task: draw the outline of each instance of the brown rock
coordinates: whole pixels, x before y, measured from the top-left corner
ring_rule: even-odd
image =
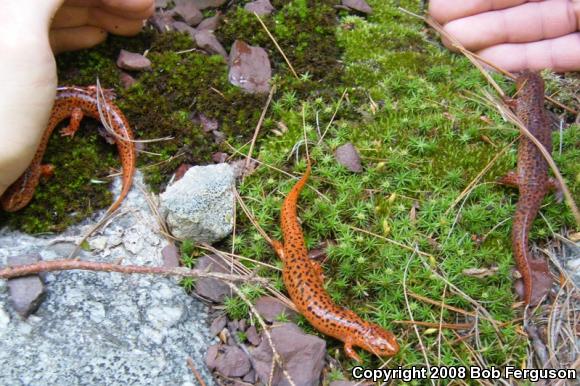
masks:
[[[223,163],[227,161],[228,157],[229,157],[227,153],[221,152],[217,152],[212,154],[212,159],[214,163]]]
[[[161,253],[163,260],[163,266],[170,268],[179,267],[180,254],[179,250],[174,243],[170,243],[162,249]]]
[[[324,359],[326,352],[326,344],[324,340],[315,336],[306,334],[299,329],[295,324],[288,323],[286,324],[272,328],[270,333],[274,346],[281,357],[287,371],[290,375],[296,385],[307,386],[315,386],[319,384],[322,370],[324,366]],[[269,343],[266,339],[262,339],[262,344],[252,352],[253,361],[257,377],[263,384],[268,384],[272,359],[272,351]],[[272,384],[283,386],[289,385],[289,383],[278,366],[276,366]]]
[[[229,72],[228,76],[230,83],[241,88],[246,91],[252,93],[267,93],[270,88],[269,82],[272,74],[270,62],[267,53],[263,48],[251,46],[240,40],[236,40],[232,46],[229,58]]]
[[[295,320],[297,316],[297,313],[288,307],[282,302],[274,297],[266,296],[262,296],[256,301],[255,306],[257,311],[263,319],[271,323],[275,321],[283,314],[290,320]]]
[[[199,24],[203,20],[203,16],[200,10],[196,6],[193,2],[189,1],[180,1],[176,3],[175,8],[171,11],[180,16],[182,20],[191,26],[195,26]]]
[[[221,22],[222,16],[221,12],[217,12],[214,16],[207,18],[201,21],[197,28],[198,31],[205,30],[212,32],[216,30]]]
[[[258,346],[261,342],[261,338],[259,334],[258,335],[257,330],[255,326],[250,326],[246,331],[246,335],[248,342],[255,346]]]
[[[197,46],[211,54],[217,54],[222,56],[227,59],[227,53],[224,48],[212,32],[208,30],[200,30],[195,34],[194,38]]]
[[[342,5],[356,11],[366,14],[370,14],[372,13],[372,9],[367,3],[365,0],[342,0]]]
[[[119,68],[132,71],[136,71],[149,70],[151,67],[151,61],[147,58],[142,55],[137,53],[133,53],[122,49],[117,59],[116,63]]]
[[[348,143],[337,148],[335,152],[335,157],[338,162],[349,170],[358,173],[362,172],[363,168],[362,168],[360,155],[355,147],[352,143]]]
[[[182,163],[176,170],[174,175],[174,179],[173,182],[175,182],[181,179],[185,174],[193,165],[186,163]]]
[[[211,278],[199,278],[197,281],[195,291],[199,295],[215,302],[221,302],[227,296],[231,295],[231,290],[228,285],[219,280]],[[216,255],[205,255],[198,259],[195,268],[204,271],[226,273],[230,273],[229,265],[220,257]]]
[[[251,364],[248,356],[237,346],[224,346],[217,358],[217,363],[216,370],[223,375],[227,377],[244,377],[251,369]]]
[[[265,16],[269,15],[274,11],[274,7],[271,4],[269,0],[257,0],[246,4],[244,7],[245,10],[249,12],[258,14],[260,16]]]
[[[213,320],[213,321],[210,327],[210,333],[212,336],[216,336],[225,328],[227,321],[227,317],[224,315],[222,315]]]
[[[38,309],[44,297],[44,283],[38,275],[21,277],[8,280],[7,284],[9,293],[9,297],[15,311],[24,318],[27,317]],[[36,254],[30,254],[26,255],[10,256],[7,259],[7,266],[14,266],[32,264],[37,263],[40,259],[40,255]]]

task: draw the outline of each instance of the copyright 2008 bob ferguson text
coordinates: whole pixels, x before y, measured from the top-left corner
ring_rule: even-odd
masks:
[[[573,369],[520,369],[514,366],[497,367],[483,368],[475,366],[442,366],[420,367],[413,366],[409,367],[400,367],[389,369],[372,369],[356,366],[351,371],[353,381],[366,380],[374,382],[384,382],[392,380],[400,380],[404,382],[409,382],[414,380],[431,379],[477,379],[496,380],[501,379],[524,380],[535,382],[543,380],[573,380],[577,379],[577,370]]]

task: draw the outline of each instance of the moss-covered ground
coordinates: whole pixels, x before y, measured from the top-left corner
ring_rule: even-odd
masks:
[[[459,205],[451,206],[463,190],[496,155],[519,135],[515,129],[504,122],[495,110],[472,97],[487,87],[480,73],[463,58],[444,50],[421,22],[397,10],[399,5],[421,13],[419,1],[369,0],[375,13],[365,18],[334,9],[338,1],[272,0],[278,12],[264,19],[301,77],[297,81],[254,17],[233,6],[228,9],[218,35],[226,49],[237,37],[270,50],[278,90],[265,120],[255,156],[263,163],[299,175],[306,169],[302,146],[298,162],[291,152],[303,138],[304,121],[314,164],[312,177],[300,200],[299,213],[309,249],[326,240],[335,240],[324,262],[328,290],[333,299],[398,334],[402,349],[388,366],[424,364],[426,356],[431,365],[476,365],[473,349],[489,366],[520,365],[526,360],[528,341],[520,325],[521,311],[512,307],[516,300],[512,288],[512,258],[509,233],[518,192],[494,183],[496,178],[515,166],[516,144],[499,157],[474,190]],[[140,166],[161,165],[143,168],[153,189],[161,189],[180,162],[207,163],[213,150],[231,151],[227,145],[217,146],[189,116],[197,111],[218,119],[229,144],[244,153],[266,98],[246,95],[228,84],[224,59],[195,52],[177,53],[194,47],[187,37],[175,33],[160,35],[148,31],[135,38],[114,38],[99,48],[60,57],[61,83],[92,84],[97,74],[104,86],[116,88],[120,103],[141,138],[175,136],[173,141],[147,144],[146,150],[159,155],[140,154]],[[58,230],[76,220],[68,211],[71,202],[78,202],[77,217],[109,204],[104,185],[89,183],[118,165],[113,147],[103,151],[103,141],[90,131],[73,140],[55,138],[47,155],[66,179],[53,181],[39,189],[36,202],[23,211],[0,220],[32,232]],[[240,193],[261,226],[273,237],[280,238],[278,222],[280,205],[295,181],[272,168],[260,167],[239,186]],[[395,321],[415,320],[436,323],[470,323],[462,314],[410,298],[406,303],[404,290],[472,312],[474,307],[463,297],[455,294],[434,272],[444,275],[451,283],[485,307],[502,326],[497,334],[489,321],[479,319],[478,330],[470,332],[419,328],[420,342],[412,327]],[[572,125],[560,136],[554,133],[554,143],[563,147],[553,155],[577,200],[580,194],[580,127]],[[234,240],[236,254],[281,266],[280,260],[243,215],[238,215],[236,236],[221,245],[229,250]],[[140,52],[148,48],[154,69],[138,76],[138,83],[123,91],[114,63],[119,47]],[[551,232],[574,224],[569,210],[550,196],[545,204],[530,237],[541,244],[551,237]],[[365,171],[359,175],[348,171],[334,160],[333,150],[350,141],[360,150]],[[247,317],[248,308],[236,298],[226,301],[226,308],[233,318]],[[464,275],[464,269],[498,266],[496,274],[482,279]],[[279,273],[243,262],[271,279],[275,287],[284,291]],[[350,367],[339,342],[329,339],[329,352]],[[323,132],[336,110],[336,118],[319,144],[318,128]],[[251,298],[263,292],[255,287],[244,288]],[[361,351],[367,366],[380,361]],[[506,91],[513,91],[511,84],[495,76]],[[557,81],[548,83],[551,91],[558,89]],[[302,327],[314,333],[305,320],[301,320]],[[191,263],[191,251],[188,246],[185,258]],[[410,252],[415,248],[425,254]]]

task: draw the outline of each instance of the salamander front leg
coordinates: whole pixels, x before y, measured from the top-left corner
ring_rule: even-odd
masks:
[[[81,122],[84,116],[82,109],[77,107],[72,110],[70,117],[69,125],[59,131],[62,136],[68,136],[73,137],[78,130]]]
[[[354,349],[353,346],[352,338],[347,338],[345,341],[344,348],[345,352],[349,358],[353,359],[359,363],[363,363],[361,359]]]
[[[518,187],[519,185],[519,178],[518,174],[514,171],[510,171],[504,176],[498,179],[497,182],[501,184],[514,187]]]

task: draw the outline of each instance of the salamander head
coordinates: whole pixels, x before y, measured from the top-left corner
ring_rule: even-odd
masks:
[[[396,340],[396,338],[392,332],[386,330],[378,325],[373,323],[369,323],[369,328],[366,333],[362,335],[357,345],[367,351],[381,357],[395,355],[399,350],[399,345]]]

